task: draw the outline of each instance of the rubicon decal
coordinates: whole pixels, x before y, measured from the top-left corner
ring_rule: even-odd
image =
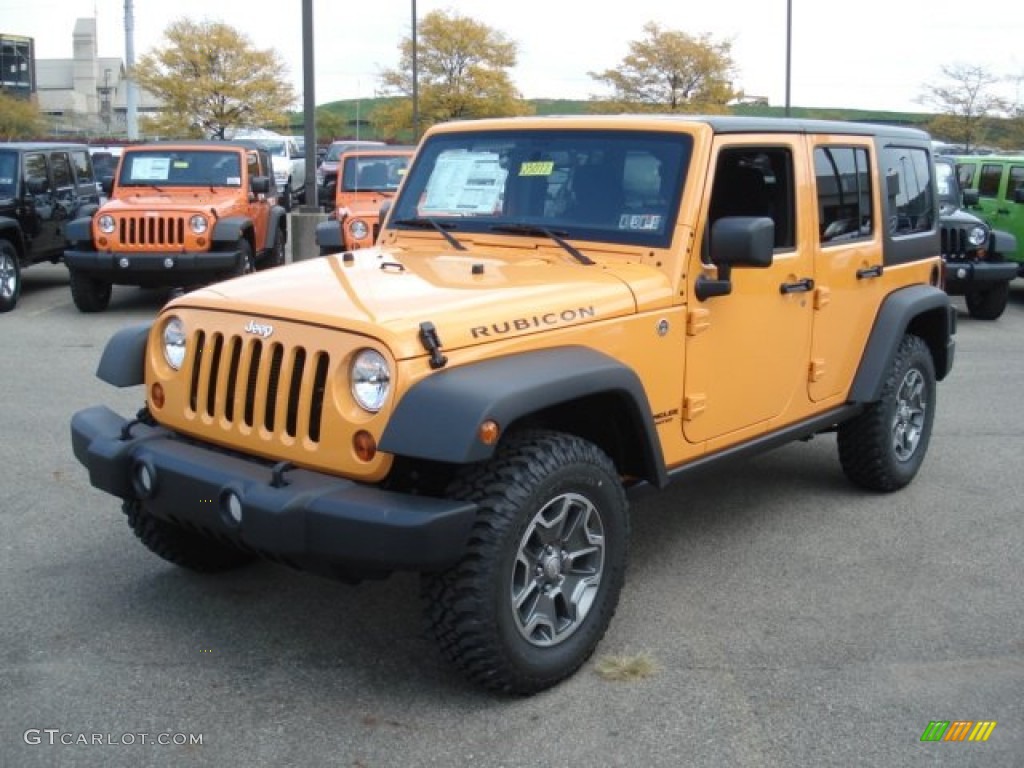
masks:
[[[574,323],[579,321],[596,317],[596,311],[593,306],[588,306],[545,313],[541,315],[535,315],[496,322],[489,325],[476,326],[471,329],[472,338],[498,337],[506,334],[520,332],[534,329]]]
[[[930,721],[921,737],[921,742],[936,742],[941,741],[948,742],[959,741],[984,742],[988,740],[997,724],[997,721]]]

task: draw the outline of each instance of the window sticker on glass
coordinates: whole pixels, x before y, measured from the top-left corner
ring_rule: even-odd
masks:
[[[524,162],[520,165],[519,176],[548,176],[552,174],[554,167],[554,161],[532,161],[528,162]]]
[[[140,157],[133,158],[131,176],[132,180],[160,180],[164,181],[168,180],[170,165],[170,158],[164,157]]]
[[[499,208],[507,174],[506,170],[502,168],[497,154],[484,152],[455,152],[439,155],[427,186],[425,198],[421,206],[421,213],[425,215],[455,215],[490,214]]]
[[[660,231],[663,216],[659,214],[624,214],[620,216],[618,228],[621,230],[642,231]]]
[[[229,176],[225,182],[227,186],[241,186],[241,178],[237,176]]]

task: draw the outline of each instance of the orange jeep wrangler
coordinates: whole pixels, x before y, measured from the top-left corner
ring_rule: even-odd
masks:
[[[380,214],[383,203],[393,199],[416,148],[392,146],[380,149],[363,149],[346,152],[339,157],[334,208],[327,221],[318,225],[315,232],[316,243],[320,248],[320,256],[372,246],[380,230]]]
[[[284,208],[278,205],[270,155],[255,142],[240,141],[162,142],[125,147],[115,177],[102,180],[109,200],[93,216],[75,220],[66,228],[70,248],[64,252],[74,304],[83,312],[99,312],[108,307],[113,284],[149,287],[204,284],[252,272],[258,267],[284,264],[288,222]]]
[[[71,425],[73,448],[95,487],[120,499],[129,524],[144,545],[169,562],[198,571],[228,570],[258,556],[351,581],[406,570],[420,572],[429,623],[443,653],[471,679],[491,689],[529,694],[557,683],[585,663],[610,623],[625,579],[630,528],[627,499],[642,488],[661,488],[708,465],[739,460],[794,440],[833,432],[841,469],[854,484],[887,493],[911,483],[926,456],[936,411],[936,388],[953,367],[955,314],[941,283],[939,208],[929,136],[913,129],[839,122],[675,115],[539,117],[450,122],[426,133],[374,247],[302,262],[184,295],[165,306],[151,324],[123,329],[108,342],[97,375],[116,387],[143,385],[144,409],[127,418],[100,404],[75,413]]]

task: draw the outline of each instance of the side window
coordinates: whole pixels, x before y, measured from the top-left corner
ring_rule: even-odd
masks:
[[[55,189],[59,191],[67,189],[73,186],[73,179],[71,173],[71,168],[68,154],[64,152],[54,152],[51,156],[51,165],[53,176],[53,181]]]
[[[873,232],[872,197],[870,166],[868,150],[863,147],[821,146],[814,149],[814,158],[820,242],[828,243],[870,236]]]
[[[1009,176],[1006,196],[1008,201],[1014,201],[1016,192],[1024,186],[1024,166],[1011,166],[1009,170]]]
[[[43,192],[51,192],[49,176],[49,166],[46,155],[42,153],[32,153],[24,155],[24,174],[26,181],[32,180],[43,183]]]
[[[957,164],[957,169],[959,185],[961,189],[973,189],[974,185],[976,168],[973,164]]]
[[[720,150],[717,160],[708,217],[709,225],[718,219],[727,216],[771,217],[775,226],[775,250],[795,247],[796,230],[792,151],[786,147],[758,147],[744,146]]]
[[[73,164],[76,178],[79,185],[92,184],[96,181],[88,152],[85,150],[75,150],[71,152],[71,160]]]
[[[883,151],[889,232],[895,237],[931,231],[935,220],[935,206],[933,190],[932,163],[927,151],[921,148],[910,147],[888,146]]]
[[[999,186],[1002,173],[1002,166],[993,164],[983,164],[981,170],[978,186],[979,195],[983,197],[997,197]]]

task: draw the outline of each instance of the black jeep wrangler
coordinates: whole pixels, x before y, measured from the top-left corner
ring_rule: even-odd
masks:
[[[1017,263],[1011,260],[1016,250],[1016,238],[1008,232],[992,229],[981,219],[963,208],[978,203],[977,190],[961,190],[953,159],[946,157],[936,157],[936,177],[940,201],[941,245],[944,264],[944,285],[948,294],[964,296],[970,316],[981,320],[994,320],[1000,317],[1007,306],[1010,282],[1017,276]]]
[[[59,262],[67,245],[65,226],[68,222],[80,216],[89,216],[98,208],[99,198],[93,167],[87,145],[32,142],[0,144],[0,312],[10,311],[15,308],[21,289],[21,269],[42,261]]]

